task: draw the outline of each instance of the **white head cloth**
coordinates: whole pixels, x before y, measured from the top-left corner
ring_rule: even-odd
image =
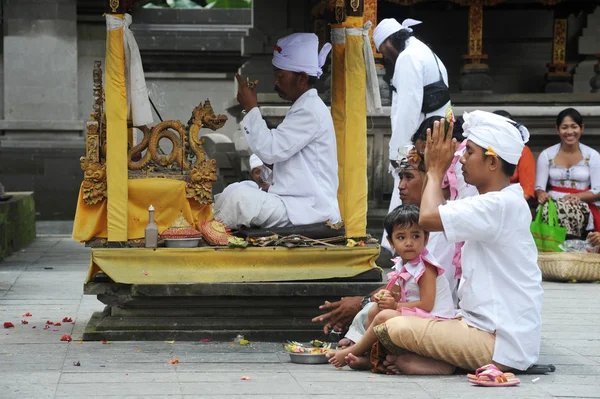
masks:
[[[250,157],[249,162],[250,169],[251,171],[255,168],[262,166],[263,166],[263,162],[261,160],[256,154],[252,154]]]
[[[330,43],[324,44],[320,52],[318,50],[318,37],[312,33],[294,33],[278,40],[274,50],[272,64],[277,68],[288,71],[297,72],[303,72],[310,76],[314,76],[318,78],[322,75],[322,68],[332,47]]]
[[[392,18],[388,18],[381,21],[376,27],[373,33],[373,39],[376,45],[377,50],[379,50],[381,45],[388,37],[397,32],[401,30],[406,30],[409,32],[413,32],[411,27],[423,23],[417,20],[411,19],[406,19],[400,24],[396,19]]]
[[[488,151],[492,151],[505,161],[513,165],[517,165],[525,144],[529,139],[529,132],[524,126],[520,125],[513,121],[499,115],[487,112],[477,110],[470,113],[465,112],[463,116],[464,120],[463,127],[464,132],[462,136]]]
[[[107,30],[115,30],[123,27],[123,32],[125,64],[125,80],[127,92],[127,101],[133,114],[133,126],[141,126],[151,124],[153,120],[144,74],[139,48],[133,34],[129,28],[132,22],[132,18],[130,14],[124,14],[123,19],[107,14],[106,19]]]

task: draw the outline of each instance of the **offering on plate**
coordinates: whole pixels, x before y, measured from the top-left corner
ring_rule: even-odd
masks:
[[[204,239],[209,245],[216,246],[228,246],[230,243],[229,239],[230,233],[229,228],[222,223],[218,221],[213,219],[205,223],[201,227],[202,235]]]
[[[169,228],[161,233],[161,238],[164,239],[167,247],[196,247],[202,237],[201,232],[193,228],[187,221],[181,212],[178,217]]]
[[[292,353],[313,354],[323,354],[328,353],[334,351],[331,347],[331,343],[326,343],[318,340],[314,340],[310,342],[309,341],[308,345],[300,343],[293,341],[289,341],[284,345],[284,349],[288,352]]]

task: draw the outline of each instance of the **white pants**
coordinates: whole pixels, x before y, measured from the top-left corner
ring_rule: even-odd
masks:
[[[399,189],[400,179],[399,175],[396,171],[392,171],[392,175],[394,179],[394,186],[390,203],[390,206],[388,210],[388,214],[398,206],[403,205],[399,195]],[[384,229],[382,237],[381,246],[387,249],[393,254],[395,254],[395,250],[392,248],[387,239],[385,229]]]
[[[367,327],[366,325],[368,318],[368,313],[371,308],[377,304],[373,302],[370,302],[356,315],[353,321],[346,334],[345,333],[345,338],[349,339],[355,343],[359,341],[363,337],[366,332]]]
[[[267,228],[291,226],[284,203],[278,195],[273,194],[260,190],[257,184],[251,180],[238,183],[234,183],[230,185],[215,199],[214,208],[214,217],[219,220],[232,229],[238,229],[242,226]]]

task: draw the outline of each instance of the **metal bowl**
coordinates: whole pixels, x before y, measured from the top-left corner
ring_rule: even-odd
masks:
[[[200,240],[200,238],[183,238],[181,239],[164,239],[164,240],[166,247],[175,248],[193,248],[198,247]]]
[[[319,354],[297,353],[287,352],[289,355],[292,363],[307,364],[324,364],[328,363],[328,358],[327,360],[326,354]]]

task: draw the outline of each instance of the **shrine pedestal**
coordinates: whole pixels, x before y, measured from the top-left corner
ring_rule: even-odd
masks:
[[[146,285],[87,282],[83,292],[88,295],[97,295],[98,299],[107,305],[104,311],[95,313],[86,326],[83,340],[183,340],[198,341],[203,338],[219,341],[231,341],[239,334],[252,341],[311,340],[322,336],[322,325],[310,321],[321,312],[318,307],[326,301],[335,301],[344,296],[365,296],[381,286],[381,272],[373,270],[360,277],[366,281],[331,281],[244,283],[215,283]]]
[[[230,341],[239,333],[252,340],[310,340],[322,335],[322,325],[310,322],[320,312],[318,308],[325,300],[334,301],[345,296],[365,296],[382,286],[382,270],[373,263],[379,254],[379,245],[371,245],[364,247],[318,247],[296,248],[272,247],[239,249],[208,247],[188,249],[159,248],[155,250],[142,248],[108,249],[93,249],[90,268],[83,294],[97,296],[98,300],[107,305],[104,311],[95,313],[87,325],[83,336],[84,340],[198,340],[202,338]]]

